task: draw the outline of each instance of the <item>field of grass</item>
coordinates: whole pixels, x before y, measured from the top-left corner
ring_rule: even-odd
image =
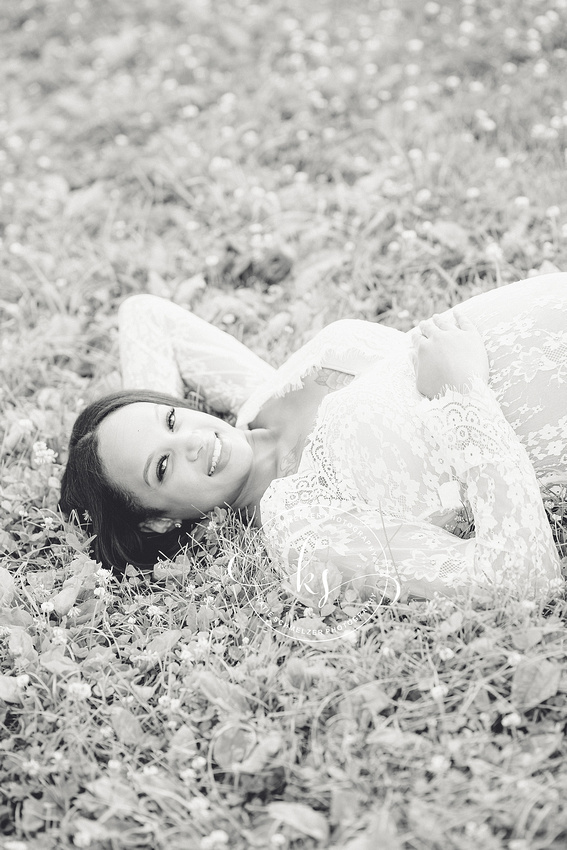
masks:
[[[567,845],[567,653],[565,600],[545,606],[506,598],[491,606],[442,601],[385,607],[347,639],[318,644],[295,642],[270,629],[226,567],[235,553],[253,569],[265,569],[259,541],[219,511],[198,554],[162,563],[149,578],[131,568],[121,586],[88,557],[86,539],[57,512],[58,487],[73,419],[86,401],[118,386],[115,309],[128,294],[147,291],[169,297],[243,340],[275,365],[332,319],[357,316],[407,330],[419,319],[483,290],[536,273],[567,269],[567,0],[347,0],[2,0],[0,11],[0,756],[0,849],[59,850],[66,848],[169,850],[560,850]],[[272,603],[286,611],[291,602],[278,593]]]

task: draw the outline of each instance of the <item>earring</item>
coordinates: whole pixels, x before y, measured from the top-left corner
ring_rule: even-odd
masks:
[[[175,522],[174,527],[177,529],[181,528],[182,524],[181,522]]]

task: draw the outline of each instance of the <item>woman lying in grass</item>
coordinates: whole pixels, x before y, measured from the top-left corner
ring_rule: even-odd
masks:
[[[165,533],[202,518],[217,505],[245,511],[262,527],[269,554],[303,602],[319,608],[349,582],[363,594],[380,587],[391,598],[425,597],[469,588],[477,595],[492,587],[524,595],[545,595],[560,586],[560,562],[539,489],[552,476],[567,477],[567,273],[536,277],[481,294],[405,333],[371,322],[348,320],[332,323],[275,371],[235,339],[170,302],[150,295],[133,296],[120,309],[120,344],[125,391],[104,398],[82,411],[74,427],[62,490],[62,509],[91,515],[97,557],[108,567],[139,559],[144,533]],[[187,389],[197,390],[218,414],[236,413],[235,426],[182,400]],[[466,516],[474,520],[474,536],[457,536]]]

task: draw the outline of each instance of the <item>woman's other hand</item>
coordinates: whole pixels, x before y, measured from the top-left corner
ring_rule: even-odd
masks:
[[[417,390],[430,399],[442,393],[446,388],[461,389],[468,385],[472,377],[477,376],[487,383],[489,375],[489,362],[483,340],[475,325],[462,315],[454,312],[441,315],[436,315],[418,325],[419,334],[414,335],[414,356]]]

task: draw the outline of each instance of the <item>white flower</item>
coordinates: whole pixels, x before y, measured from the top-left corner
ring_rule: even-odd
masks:
[[[438,651],[439,657],[443,660],[449,660],[453,658],[454,654],[453,650],[448,647],[441,647]]]
[[[438,684],[440,685],[435,685],[431,687],[430,692],[432,697],[437,700],[443,699],[447,695],[448,691],[448,687],[443,684]]]
[[[79,700],[87,700],[91,695],[91,686],[85,682],[71,682],[67,687],[68,696],[72,699]]]
[[[415,38],[408,41],[407,46],[408,51],[412,53],[418,53],[422,51],[424,46],[424,42],[419,39]]]
[[[53,638],[53,642],[57,644],[61,644],[66,645],[68,638],[68,634],[66,629],[59,627],[54,627],[52,634]]]
[[[155,765],[144,765],[142,772],[144,775],[149,776],[154,776],[158,775],[159,771],[157,766]]]
[[[507,169],[511,167],[511,162],[509,158],[502,156],[496,158],[495,163],[496,168],[503,170]]]
[[[503,259],[503,254],[502,250],[498,244],[494,242],[486,244],[485,253],[486,259],[496,262],[501,262]]]
[[[447,771],[450,766],[450,760],[446,757],[441,754],[433,755],[430,761],[429,766],[430,771],[434,773],[443,773]]]
[[[106,585],[110,579],[112,574],[110,570],[105,569],[101,567],[96,571],[95,575],[97,582],[101,585]]]
[[[36,465],[50,464],[54,462],[57,457],[57,453],[47,447],[46,443],[42,441],[37,441],[32,445],[33,461]]]
[[[187,806],[193,816],[204,816],[208,815],[209,811],[210,805],[209,801],[204,797],[197,797],[187,802]]]
[[[217,850],[217,848],[225,847],[229,841],[229,837],[225,830],[219,829],[215,829],[207,836],[201,840],[201,846],[202,850]]]

